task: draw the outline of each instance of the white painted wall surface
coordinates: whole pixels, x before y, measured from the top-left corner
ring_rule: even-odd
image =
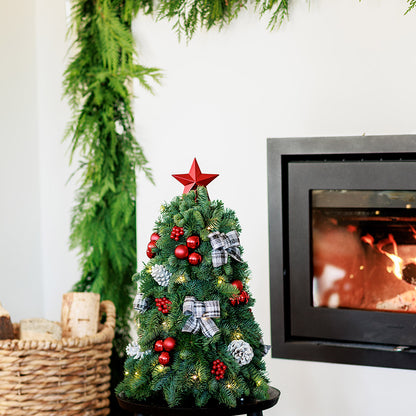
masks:
[[[146,64],[162,68],[166,74],[163,83],[154,96],[138,88],[135,112],[137,136],[144,147],[158,184],[154,188],[139,174],[138,239],[140,261],[145,261],[145,249],[161,204],[182,192],[182,186],[169,175],[188,171],[193,157],[197,157],[203,172],[221,174],[209,187],[210,197],[223,200],[226,206],[235,210],[243,228],[241,239],[252,273],[251,290],[257,301],[254,312],[263,329],[266,341],[270,341],[266,160],[266,137],[277,137],[416,133],[414,114],[416,56],[413,52],[416,35],[416,11],[404,17],[406,0],[314,0],[293,2],[290,19],[280,30],[271,33],[266,30],[266,23],[250,12],[244,12],[238,20],[221,32],[200,33],[189,44],[179,43],[167,22],[156,23],[149,17],[138,16],[134,24],[141,60]],[[67,247],[73,185],[67,186],[68,171],[65,147],[60,142],[69,114],[65,103],[60,102],[63,61],[68,46],[65,42],[65,0],[16,1],[5,0],[0,3],[0,39],[2,62],[0,69],[0,141],[0,181],[1,201],[0,214],[1,258],[0,299],[16,319],[42,314],[49,319],[59,319],[61,296],[78,279],[75,255]],[[265,415],[305,416],[385,416],[411,412],[416,374],[412,371],[272,359],[268,357],[267,362],[272,384],[283,392],[279,404]]]
[[[36,61],[35,3],[30,0],[18,2],[10,0],[0,2],[0,193],[0,301],[10,312],[15,320],[43,315],[43,297],[41,275],[41,239],[40,218],[41,212],[39,190],[40,184],[38,150],[37,111],[38,113],[36,83],[37,76]]]

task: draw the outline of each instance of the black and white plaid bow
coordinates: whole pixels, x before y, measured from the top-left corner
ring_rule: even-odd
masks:
[[[186,322],[182,330],[184,332],[197,333],[201,328],[201,331],[205,336],[210,338],[216,334],[219,330],[211,318],[216,318],[220,317],[220,304],[218,300],[206,301],[198,301],[192,296],[187,296],[184,301],[183,310],[184,315],[190,316]]]
[[[149,303],[147,298],[146,297],[145,299],[143,294],[138,292],[135,297],[133,304],[133,308],[137,310],[137,311],[141,313],[147,310],[149,306]]]
[[[239,238],[237,231],[233,230],[226,234],[218,232],[214,232],[209,234],[210,242],[213,249],[212,254],[212,262],[214,267],[218,267],[227,263],[229,255],[236,260],[240,262],[243,261],[240,255],[240,251],[238,247],[240,245]]]

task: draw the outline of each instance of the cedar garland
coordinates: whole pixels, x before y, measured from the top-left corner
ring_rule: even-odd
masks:
[[[134,289],[132,277],[136,270],[136,169],[142,169],[151,181],[152,176],[142,149],[133,136],[134,118],[131,105],[131,82],[135,77],[146,89],[151,90],[151,83],[160,79],[159,69],[145,67],[136,63],[136,51],[131,29],[131,23],[141,4],[136,0],[75,0],[72,6],[72,24],[70,30],[75,39],[72,47],[74,54],[64,75],[65,93],[72,108],[74,119],[69,125],[66,136],[71,142],[71,162],[74,155],[80,160],[78,168],[79,184],[72,216],[70,241],[71,247],[78,250],[81,266],[81,278],[73,290],[99,293],[102,300],[111,300],[117,308],[117,322],[115,346],[120,357],[129,339],[129,321]]]

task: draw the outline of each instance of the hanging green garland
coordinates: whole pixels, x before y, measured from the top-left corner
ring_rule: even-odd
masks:
[[[150,81],[159,80],[160,74],[156,68],[147,68],[135,63],[136,51],[131,29],[132,19],[137,12],[140,4],[137,0],[76,0],[72,8],[72,31],[75,38],[73,49],[75,53],[64,75],[65,93],[72,107],[74,119],[70,124],[67,135],[71,142],[72,154],[80,158],[79,171],[80,181],[71,223],[71,247],[78,249],[82,272],[80,281],[74,286],[76,291],[92,291],[100,294],[101,298],[113,301],[117,309],[117,323],[115,345],[120,356],[129,338],[129,319],[134,289],[132,279],[137,267],[136,252],[136,168],[143,169],[151,180],[151,174],[141,147],[135,139],[133,133],[134,119],[131,104],[131,82],[136,77],[145,88],[150,89]]]
[[[269,20],[268,27],[272,29],[281,25],[288,15],[289,0],[161,0],[156,2],[152,0],[140,0],[140,6],[146,14],[156,14],[158,20],[167,19],[173,22],[173,28],[178,34],[180,38],[183,34],[186,38],[190,39],[198,29],[203,28],[208,30],[214,27],[221,28],[237,18],[241,10],[245,10],[250,3],[255,3],[255,10],[259,12],[261,16],[265,15],[269,15]]]

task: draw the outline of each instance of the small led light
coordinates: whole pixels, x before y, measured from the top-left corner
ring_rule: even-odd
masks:
[[[180,275],[176,280],[177,283],[181,283],[181,284],[186,282],[186,277],[184,275]]]
[[[124,374],[126,375],[124,376],[126,376],[130,375],[129,374],[128,370],[127,372],[126,370]]]
[[[380,213],[379,209],[378,211],[377,209],[375,212],[375,215],[379,215]]]
[[[408,209],[412,208],[412,205],[410,204],[406,204],[406,209]]]
[[[362,265],[358,268],[361,270],[364,270],[364,265]]]

